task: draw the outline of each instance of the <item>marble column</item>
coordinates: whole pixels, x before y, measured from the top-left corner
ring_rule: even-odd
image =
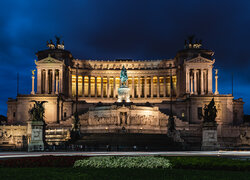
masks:
[[[103,98],[103,76],[101,76],[101,98]]]
[[[116,98],[116,78],[117,77],[113,76],[113,98]]]
[[[45,94],[48,94],[48,71],[49,70],[45,69]]]
[[[201,74],[200,81],[201,83],[200,82],[201,95],[204,95],[204,71],[205,70],[201,69]]]
[[[151,76],[151,97],[152,99],[154,94],[153,89],[153,76]]]
[[[84,74],[82,74],[82,97],[84,97],[84,84],[85,86],[84,79]]]
[[[208,90],[207,87],[208,82],[207,79],[207,69],[205,69],[204,72],[204,93],[206,94]]]
[[[132,98],[136,97],[135,96],[135,87],[134,80],[134,76],[132,76],[132,90],[131,88],[132,94]]]
[[[219,94],[218,89],[218,69],[215,69],[215,93],[213,94],[218,95]]]
[[[69,75],[68,79],[69,81],[69,95],[72,96],[72,72],[70,69],[68,73]]]
[[[55,94],[58,94],[58,89],[59,83],[58,85],[59,79],[58,75],[56,75],[56,89],[55,87],[56,91],[55,89]],[[71,95],[72,95],[72,94],[71,93]]]
[[[173,95],[173,76],[171,72],[170,79],[170,97],[174,96]],[[172,71],[172,70],[171,69],[171,71]]]
[[[78,78],[79,74],[78,73],[78,69],[79,65],[77,63],[76,76],[76,95],[78,98],[79,92],[78,85],[79,87],[78,82]]]
[[[52,94],[56,93],[55,92],[55,69],[52,69]]]
[[[59,70],[59,92],[62,93],[63,91],[63,75],[61,74],[63,74],[62,70]]]
[[[95,76],[95,97],[97,97],[97,76]]]
[[[41,90],[42,88],[41,83],[42,79],[41,75],[42,77],[41,73],[41,69],[39,67],[37,70],[37,94],[41,94]]]
[[[193,90],[193,73],[190,78],[191,80],[191,92],[189,93],[193,94],[194,93]]]
[[[147,98],[147,76],[144,76],[144,98]]]
[[[157,76],[157,96],[159,99],[160,95],[160,87],[159,76]]]
[[[109,86],[110,80],[109,76],[107,76],[107,98],[110,98],[110,90]]]
[[[190,69],[187,68],[186,71],[186,93],[189,93],[190,91]]]
[[[91,97],[91,76],[89,74],[88,79],[89,77],[89,81],[88,84],[89,82],[88,87],[88,96]]]
[[[194,70],[194,94],[197,95],[197,83],[198,85],[197,80],[197,70]]]
[[[64,70],[62,68],[61,73],[61,93],[64,93],[64,84],[63,86],[64,80]]]
[[[138,77],[138,98],[142,97],[141,96],[141,85],[140,81],[141,77],[139,75]]]
[[[208,88],[207,86],[208,90],[209,95],[210,94],[214,93],[212,91],[212,67],[208,69],[208,75],[207,79],[208,83]]]
[[[32,75],[32,89],[31,94],[34,95],[35,94],[34,87],[34,83],[35,77],[36,76]]]
[[[166,76],[163,76],[164,80],[164,87],[163,88],[164,92],[163,96],[166,97]]]

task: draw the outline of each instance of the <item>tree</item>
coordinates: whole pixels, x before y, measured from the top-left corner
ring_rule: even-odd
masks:
[[[6,124],[7,122],[7,117],[3,115],[0,115],[0,125]]]

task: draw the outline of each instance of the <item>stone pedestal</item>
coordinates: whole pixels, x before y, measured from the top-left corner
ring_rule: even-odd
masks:
[[[40,121],[28,121],[28,127],[27,131],[28,137],[28,151],[44,151],[44,143],[43,139],[44,127],[44,122]]]
[[[118,88],[118,98],[117,102],[122,102],[124,100],[126,102],[131,102],[130,99],[130,88],[129,88],[125,86],[120,86],[122,87]]]
[[[208,151],[218,150],[219,149],[219,145],[217,139],[217,124],[213,123],[204,123],[202,129],[202,143],[201,150]]]

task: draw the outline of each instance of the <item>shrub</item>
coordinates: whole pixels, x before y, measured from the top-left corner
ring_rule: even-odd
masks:
[[[171,168],[171,165],[169,160],[161,157],[143,156],[133,157],[126,157],[110,156],[107,156],[103,157],[91,157],[87,159],[79,160],[78,160],[74,163],[74,167],[94,168]]]

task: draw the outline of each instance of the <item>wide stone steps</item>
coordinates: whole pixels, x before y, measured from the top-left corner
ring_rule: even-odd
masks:
[[[117,148],[120,150],[130,150],[134,148],[135,146],[139,149],[144,150],[173,150],[182,149],[182,144],[174,142],[173,141],[173,140],[166,135],[156,134],[129,134],[123,133],[125,134],[118,134],[109,133],[105,134],[84,134],[81,139],[75,143],[80,144],[85,146],[89,148],[102,149],[108,146],[115,148]]]

